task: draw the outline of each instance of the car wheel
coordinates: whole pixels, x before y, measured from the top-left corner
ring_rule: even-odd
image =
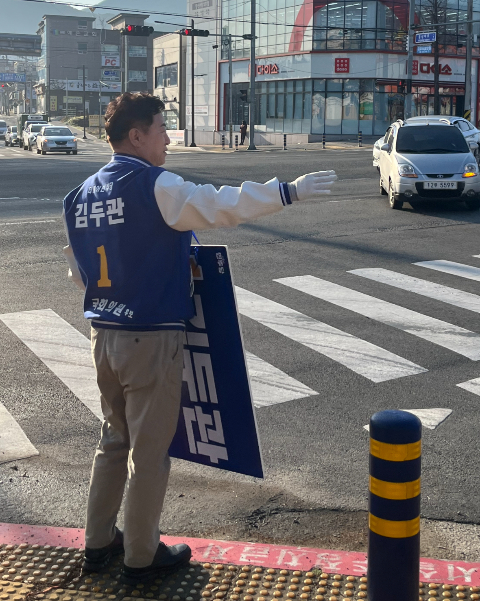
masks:
[[[387,191],[385,190],[383,186],[382,179],[380,178],[379,182],[380,194],[383,195],[387,195]]]
[[[73,155],[77,155],[77,150],[74,150],[73,153]]]
[[[66,154],[69,155],[71,154],[71,151],[66,151]]]
[[[388,191],[389,202],[390,208],[396,210],[401,210],[403,206],[403,201],[399,200],[395,195],[393,186],[391,180],[389,183],[389,193]]]
[[[467,209],[471,211],[479,210],[480,208],[480,198],[474,198],[470,199],[466,199],[465,202]]]

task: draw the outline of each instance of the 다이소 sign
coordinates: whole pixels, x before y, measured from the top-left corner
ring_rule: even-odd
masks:
[[[192,258],[193,262],[195,317],[187,323],[184,350],[184,363],[181,406],[177,431],[169,451],[170,456],[255,477],[263,477],[263,469],[255,417],[251,394],[227,248],[223,246],[192,246]]]

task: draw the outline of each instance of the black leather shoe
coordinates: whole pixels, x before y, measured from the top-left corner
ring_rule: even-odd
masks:
[[[123,534],[117,527],[114,540],[108,546],[98,549],[94,549],[86,547],[85,550],[84,561],[82,567],[82,573],[96,572],[106,567],[113,557],[124,553]]]
[[[171,546],[160,543],[158,547],[152,563],[150,566],[139,568],[132,568],[124,565],[121,577],[121,582],[133,586],[165,575],[178,569],[189,562],[191,555],[191,548],[185,544],[179,544]]]

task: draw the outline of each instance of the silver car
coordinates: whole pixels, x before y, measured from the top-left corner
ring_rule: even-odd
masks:
[[[417,124],[437,124],[442,123],[455,126],[460,130],[467,141],[467,143],[474,142],[480,145],[480,130],[467,120],[461,117],[441,115],[427,115],[425,116],[418,116],[409,118],[405,120],[405,123],[414,125]],[[378,168],[378,164],[380,153],[380,147],[384,142],[392,126],[390,126],[384,136],[375,142],[373,150],[373,166]],[[472,154],[474,154],[478,162],[480,162],[480,153],[478,149]]]
[[[39,133],[35,142],[37,154],[45,155],[49,152],[66,152],[67,155],[71,154],[76,155],[77,153],[77,139],[70,129],[64,126],[44,126]]]
[[[7,124],[4,120],[0,120],[0,140],[1,138],[5,139],[5,135],[7,130]]]
[[[448,198],[464,201],[468,209],[477,211],[480,207],[480,177],[479,168],[472,151],[478,149],[478,145],[473,141],[468,144],[457,127],[446,123],[428,124],[397,121],[391,127],[386,138],[380,148],[379,165],[381,194],[388,195],[390,207],[394,209],[401,209],[404,202],[415,199],[433,199]]]

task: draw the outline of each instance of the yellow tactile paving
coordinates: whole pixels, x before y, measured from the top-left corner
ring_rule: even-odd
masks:
[[[319,568],[308,572],[250,566],[242,566],[192,562],[180,570],[165,577],[134,588],[119,583],[122,558],[117,558],[103,573],[81,576],[80,567],[83,556],[81,549],[21,544],[0,546],[0,601],[82,601],[109,600],[138,601],[152,599],[162,601],[300,601],[345,601],[368,600],[367,578],[323,573]],[[419,601],[438,601],[442,599],[463,599],[480,600],[480,587],[419,583]]]

